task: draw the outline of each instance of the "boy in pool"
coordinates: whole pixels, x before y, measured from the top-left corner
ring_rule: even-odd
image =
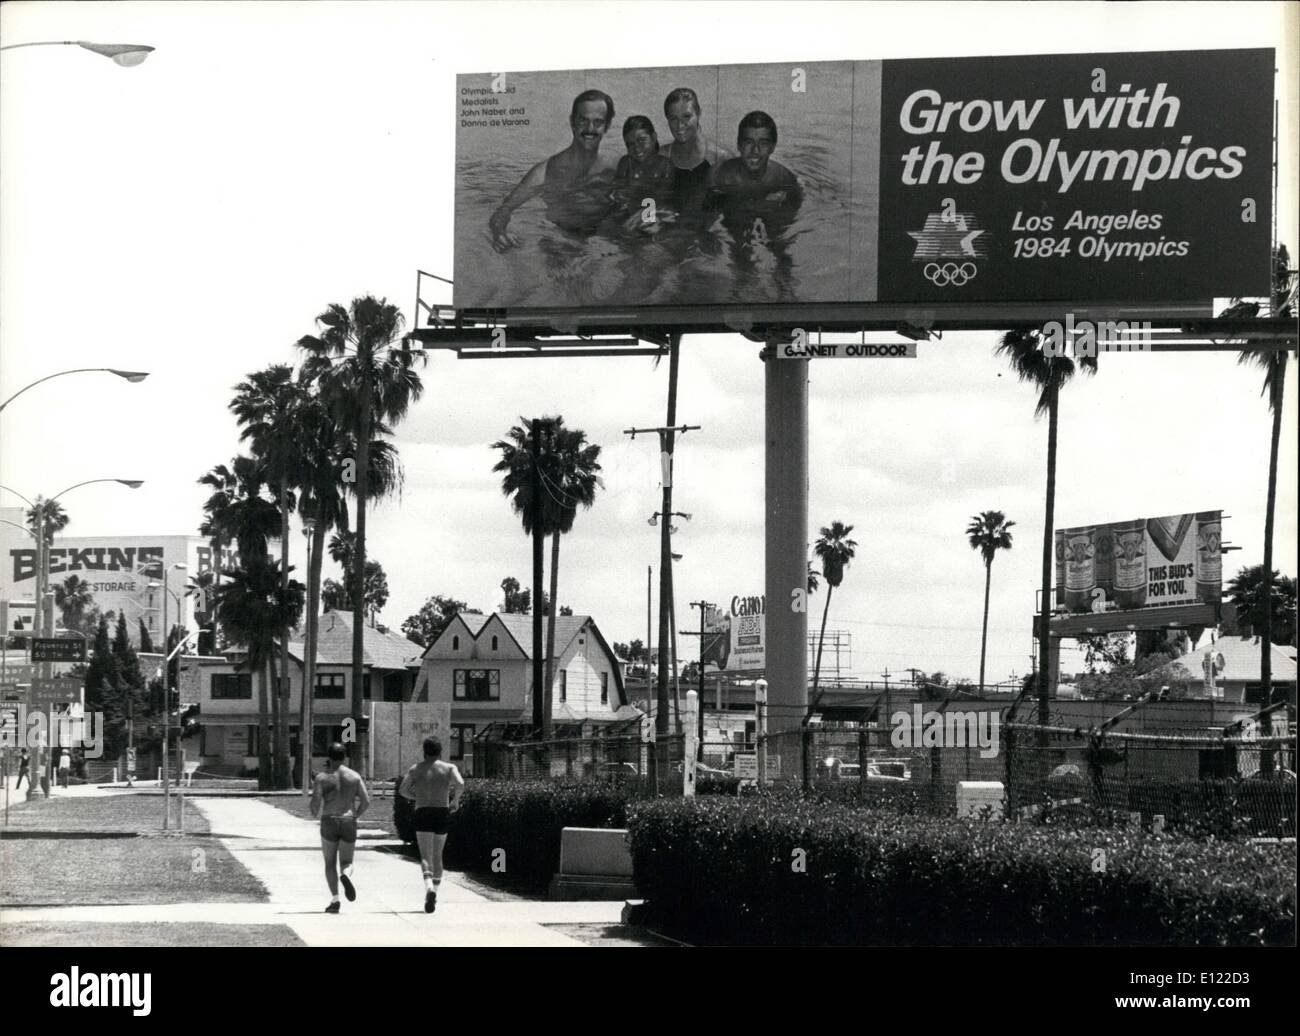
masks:
[[[635,115],[627,118],[622,131],[627,153],[619,160],[615,174],[614,196],[629,213],[628,228],[638,228],[650,233],[657,231],[659,219],[671,217],[669,213],[659,208],[660,202],[671,194],[676,174],[675,167],[668,157],[660,153],[658,138],[651,120],[645,116]],[[653,206],[645,205],[647,198],[653,202]]]
[[[734,204],[780,210],[793,214],[802,201],[802,189],[797,178],[787,167],[771,159],[778,140],[777,126],[769,114],[761,111],[752,111],[739,122],[737,143],[739,157],[725,160],[716,172],[711,190],[714,203],[724,207]]]

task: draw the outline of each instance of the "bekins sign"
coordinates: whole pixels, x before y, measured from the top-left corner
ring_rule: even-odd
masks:
[[[1258,49],[823,62],[478,74],[458,76],[454,302],[457,308],[660,308],[667,320],[699,318],[670,307],[763,304],[981,302],[1209,303],[1215,297],[1264,295],[1269,291],[1274,52]]]

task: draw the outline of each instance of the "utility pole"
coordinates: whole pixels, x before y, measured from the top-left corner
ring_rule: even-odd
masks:
[[[670,711],[669,694],[670,661],[669,654],[672,638],[670,631],[670,604],[672,597],[672,560],[671,537],[672,501],[672,463],[675,435],[692,430],[699,430],[700,426],[675,426],[678,371],[681,334],[670,336],[670,361],[667,424],[662,427],[625,429],[625,433],[635,438],[636,434],[654,433],[659,436],[661,448],[663,526],[660,545],[659,668],[656,689],[656,708],[655,727],[657,736],[662,737],[669,733]]]
[[[679,631],[683,636],[699,636],[698,689],[699,708],[698,713],[698,739],[697,760],[703,761],[704,727],[704,691],[705,687],[704,670],[704,646],[706,610],[714,606],[711,602],[700,600],[689,602],[689,607],[700,609],[700,626],[698,632],[685,630]]]
[[[534,526],[532,533],[533,590],[532,595],[532,669],[533,703],[532,716],[535,735],[544,738],[550,733],[544,729],[543,698],[545,694],[542,656],[543,652],[542,618],[544,591],[542,584],[543,556],[542,528],[540,523],[542,492],[539,457],[541,426],[541,421],[535,418],[531,420],[530,449],[532,464],[532,490],[534,506]]]

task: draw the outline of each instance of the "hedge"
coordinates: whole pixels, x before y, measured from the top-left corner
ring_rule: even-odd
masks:
[[[557,782],[484,779],[469,780],[459,808],[453,815],[443,858],[447,867],[454,870],[492,872],[496,849],[504,849],[505,877],[530,889],[543,891],[559,868],[561,829],[565,827],[625,828],[626,810],[634,790],[614,781]],[[394,820],[400,838],[413,842],[409,802],[398,795],[394,802]]]
[[[628,818],[635,877],[653,921],[693,942],[753,945],[1233,945],[1292,944],[1295,938],[1296,856],[1295,846],[1202,842],[1123,829],[1077,832],[1031,825],[926,817],[770,796],[754,799],[657,800],[632,805]]]

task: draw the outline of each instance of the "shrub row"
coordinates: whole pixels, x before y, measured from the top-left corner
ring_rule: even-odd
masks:
[[[544,890],[559,867],[561,832],[564,827],[618,828],[626,826],[626,809],[634,794],[633,789],[615,782],[571,782],[474,779],[468,782],[459,810],[454,813],[443,859],[449,869],[491,872],[496,849],[504,850],[505,877],[533,890]],[[395,795],[394,820],[400,837],[410,841],[415,838],[409,822],[410,802]]]
[[[707,798],[645,802],[631,805],[628,818],[636,884],[648,900],[652,919],[690,941],[729,944],[792,945],[1214,945],[1287,944],[1294,942],[1296,867],[1295,846],[1208,843],[1121,829],[1079,832],[1022,824],[998,824],[867,810],[789,797],[766,796],[754,799]]]

